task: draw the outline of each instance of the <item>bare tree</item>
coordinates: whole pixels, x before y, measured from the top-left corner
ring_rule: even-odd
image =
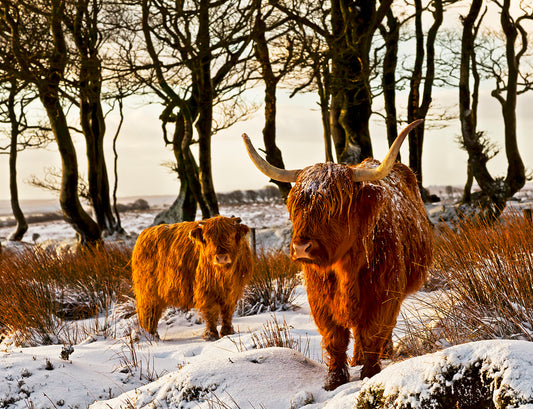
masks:
[[[173,146],[181,188],[176,205],[188,206],[186,217],[194,217],[192,210],[199,204],[204,219],[218,214],[218,205],[213,184],[211,161],[211,139],[217,128],[225,127],[241,116],[236,105],[241,101],[239,97],[246,83],[246,61],[249,57],[251,36],[251,8],[247,2],[226,0],[214,3],[206,0],[195,0],[184,2],[175,2],[164,0],[140,0],[142,31],[152,70],[147,77],[147,84],[163,101],[165,108],[161,116],[165,138],[167,123],[176,125],[171,137],[165,140]],[[226,122],[218,123],[214,116],[214,109],[217,105],[226,107]],[[198,165],[191,152],[191,146],[195,129],[198,136]]]
[[[254,43],[254,53],[259,65],[262,79],[265,86],[265,124],[263,130],[263,139],[265,146],[266,160],[278,168],[285,168],[281,152],[276,143],[276,90],[279,83],[293,68],[295,64],[302,61],[296,54],[295,38],[291,33],[294,29],[290,24],[290,20],[285,16],[279,15],[276,9],[271,6],[263,6],[262,0],[256,0],[254,6],[256,12],[252,35]],[[292,185],[289,183],[272,180],[278,187],[283,198],[287,197]],[[274,57],[270,48],[275,50]]]
[[[422,17],[424,10],[421,0],[415,0],[415,33],[416,49],[414,65],[411,75],[410,89],[407,106],[407,118],[409,122],[419,119],[426,119],[432,100],[432,94],[435,78],[435,45],[438,31],[443,22],[444,6],[447,2],[442,0],[433,0],[429,6],[433,21],[427,32],[427,37],[423,34]],[[425,126],[420,126],[409,133],[409,166],[415,172],[420,190],[424,201],[428,201],[430,197],[423,185],[422,157]]]
[[[113,233],[118,227],[111,206],[110,189],[104,150],[104,138],[106,130],[105,118],[102,106],[102,72],[101,49],[105,39],[103,27],[99,24],[102,17],[103,0],[78,0],[68,4],[63,15],[63,22],[74,43],[76,53],[70,54],[76,57],[77,75],[75,79],[74,92],[77,96],[76,104],[79,108],[81,128],[86,142],[86,146],[88,166],[88,179],[90,199],[96,220],[100,228],[108,233]]]
[[[65,113],[61,104],[62,100],[61,84],[65,77],[68,64],[68,48],[63,24],[66,4],[65,0],[51,0],[45,4],[21,0],[0,0],[2,11],[0,15],[0,35],[4,46],[8,48],[14,57],[14,61],[4,62],[0,69],[17,75],[21,79],[33,84],[39,93],[39,97],[47,114],[49,122],[60,152],[62,163],[62,176],[60,202],[65,220],[70,223],[77,233],[80,243],[92,243],[100,240],[101,232],[99,227],[82,208],[77,191],[78,181],[78,166],[75,148],[71,136]],[[46,6],[45,10],[38,6]]]
[[[502,72],[498,71],[498,65],[493,64],[491,70],[496,83],[496,87],[491,94],[501,105],[504,123],[505,143],[505,149],[508,165],[505,181],[507,188],[506,197],[510,197],[523,187],[526,181],[525,168],[518,149],[516,127],[516,112],[517,96],[533,89],[533,82],[528,74],[521,72],[520,67],[521,60],[528,50],[528,30],[522,25],[528,20],[533,20],[533,10],[528,2],[521,1],[521,8],[522,14],[515,19],[510,14],[511,0],[493,1],[500,9],[500,22],[505,38],[505,61],[507,68],[507,80],[503,77]]]
[[[51,138],[47,137],[47,131],[38,125],[33,126],[28,123],[27,114],[30,105],[34,102],[37,96],[32,88],[26,83],[12,76],[0,78],[0,85],[2,94],[6,97],[0,100],[0,123],[4,124],[8,127],[9,143],[5,146],[0,147],[0,150],[5,151],[9,154],[9,178],[10,200],[13,215],[17,223],[15,229],[10,235],[8,239],[14,241],[21,241],[28,228],[28,224],[20,205],[18,189],[17,166],[17,159],[19,151],[30,148],[39,148],[48,144]],[[4,53],[8,51],[4,49]]]
[[[463,28],[461,40],[461,54],[459,88],[459,108],[462,138],[461,144],[468,153],[467,178],[462,201],[468,204],[471,200],[471,192],[474,176],[480,180],[482,189],[486,189],[494,183],[488,171],[486,164],[490,158],[484,142],[483,134],[477,131],[477,109],[479,102],[479,95],[480,77],[477,67],[475,47],[475,42],[483,16],[479,17],[483,0],[474,0],[471,5],[468,14],[462,18]],[[470,81],[471,77],[475,80],[471,90]],[[488,181],[487,186],[483,181]]]
[[[322,37],[327,44],[331,63],[331,79],[330,84],[332,97],[330,111],[330,128],[336,151],[338,161],[346,163],[356,163],[367,157],[373,156],[368,122],[372,112],[372,95],[370,89],[370,52],[374,35],[390,8],[393,0],[378,1],[361,1],[333,0],[329,2],[310,2],[294,1],[290,4],[275,0],[273,4],[299,24],[309,28]]]
[[[494,32],[477,47],[478,53],[485,53],[476,59],[476,48],[474,44],[478,29],[474,24],[482,4],[482,0],[477,0],[472,3],[469,13],[463,20],[463,29],[459,97],[463,146],[468,154],[468,164],[473,176],[480,186],[481,192],[471,197],[465,192],[465,200],[471,199],[481,207],[488,218],[497,218],[506,206],[506,200],[514,195],[526,182],[525,168],[518,149],[516,129],[516,104],[517,96],[531,89],[533,85],[529,78],[530,74],[520,69],[521,60],[528,50],[528,35],[523,23],[533,19],[532,11],[521,8],[522,14],[514,19],[510,14],[510,1],[494,2],[501,11],[500,23],[504,37],[504,54],[497,53],[501,47],[489,45],[492,41],[499,38]],[[484,133],[476,130],[477,120],[477,96],[479,84],[478,68],[482,69],[496,81],[496,87],[491,94],[501,103],[504,122],[505,149],[508,165],[506,178],[493,178],[485,165],[495,153],[494,145],[485,137]],[[472,72],[474,76],[474,89],[471,107],[469,96],[469,76]]]

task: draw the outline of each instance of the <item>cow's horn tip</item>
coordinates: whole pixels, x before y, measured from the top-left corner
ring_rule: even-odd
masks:
[[[244,134],[243,132],[242,137],[244,140],[249,140],[249,138],[247,134],[245,132]]]

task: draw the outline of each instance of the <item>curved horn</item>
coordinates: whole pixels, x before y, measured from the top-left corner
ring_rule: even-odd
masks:
[[[248,136],[244,133],[242,136],[244,142],[248,153],[252,161],[259,170],[264,174],[270,178],[277,181],[290,183],[295,182],[301,170],[287,170],[278,168],[272,165],[262,158],[257,152],[253,146]]]
[[[400,133],[391,146],[387,154],[380,165],[375,168],[369,168],[359,167],[353,168],[353,182],[368,181],[374,181],[382,179],[390,173],[400,150],[401,145],[406,137],[412,129],[424,122],[424,119],[418,119],[407,125]]]

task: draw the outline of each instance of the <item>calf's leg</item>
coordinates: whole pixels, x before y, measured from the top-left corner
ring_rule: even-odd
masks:
[[[235,309],[235,304],[222,304],[221,307],[222,326],[221,327],[220,336],[224,336],[234,334],[235,332],[233,327],[232,322],[233,313]]]
[[[206,326],[202,338],[207,341],[212,341],[216,340],[220,338],[217,328],[219,313],[220,308],[216,305],[211,305],[205,304],[198,307],[204,320]]]
[[[154,302],[147,302],[142,298],[138,297],[137,302],[137,306],[138,318],[140,326],[146,330],[146,331],[155,336],[158,337],[157,329],[159,320],[165,307],[166,306],[160,302],[162,301]]]

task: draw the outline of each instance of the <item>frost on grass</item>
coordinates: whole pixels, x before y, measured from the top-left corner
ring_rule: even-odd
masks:
[[[449,348],[439,352],[414,358],[389,367],[364,384],[357,399],[357,409],[391,408],[398,409],[444,409],[509,408],[525,407],[533,403],[533,376],[528,370],[533,363],[533,343],[522,341],[506,341],[492,340],[466,344]]]

